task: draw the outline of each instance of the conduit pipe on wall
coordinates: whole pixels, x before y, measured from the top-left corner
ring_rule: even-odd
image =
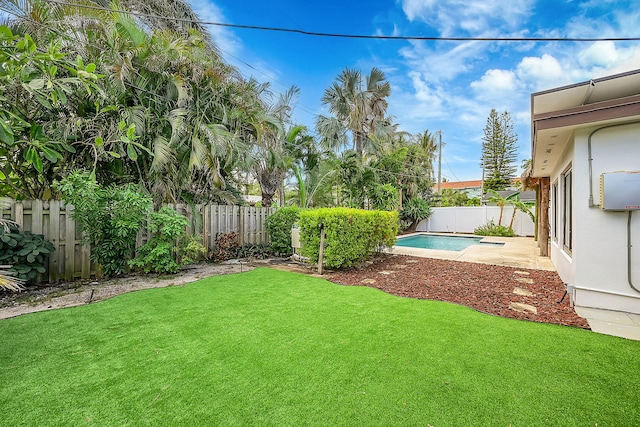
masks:
[[[640,293],[640,289],[636,288],[633,283],[632,279],[631,256],[632,249],[631,240],[631,222],[633,210],[628,210],[627,233],[627,263],[628,283],[632,289],[639,293]]]
[[[609,125],[598,128],[591,132],[588,138],[588,158],[589,190],[589,194],[588,207],[598,207],[601,205],[594,205],[593,200],[593,179],[592,160],[593,162],[592,153],[592,136],[599,131],[610,128],[625,126],[636,124],[640,123],[640,120],[636,120],[634,121],[628,122]]]

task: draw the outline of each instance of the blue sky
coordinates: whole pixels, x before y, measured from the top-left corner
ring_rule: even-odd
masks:
[[[320,100],[324,91],[345,67],[360,69],[365,74],[374,66],[383,70],[392,86],[388,109],[402,129],[412,133],[441,130],[444,143],[442,175],[449,180],[481,179],[480,158],[481,138],[491,108],[511,112],[518,138],[520,160],[530,157],[530,94],[537,91],[640,68],[640,42],[526,42],[357,40],[209,26],[210,31],[227,61],[237,66],[244,76],[271,82],[274,92],[282,92],[294,84],[302,90],[294,113],[297,121],[313,129],[316,115],[325,112]],[[636,0],[611,1],[607,0],[565,1],[555,0],[460,0],[448,1],[426,0],[330,0],[318,1],[270,0],[188,0],[202,20],[234,24],[292,28],[328,33],[375,35],[458,37],[555,37],[578,38],[640,36],[640,3]]]

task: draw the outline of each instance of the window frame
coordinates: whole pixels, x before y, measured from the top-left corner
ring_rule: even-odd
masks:
[[[572,215],[573,211],[572,203],[573,187],[572,165],[570,164],[563,172],[561,175],[562,187],[562,212],[563,216],[562,223],[562,231],[563,235],[562,242],[564,251],[569,254],[572,254],[573,244],[573,219]]]

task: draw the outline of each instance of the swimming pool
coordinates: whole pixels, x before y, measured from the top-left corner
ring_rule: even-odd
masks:
[[[404,237],[399,237],[395,246],[410,247],[424,249],[430,249],[454,251],[461,251],[472,245],[484,244],[493,245],[505,245],[500,243],[486,242],[481,242],[485,237],[463,236],[448,236],[428,234],[418,234]]]

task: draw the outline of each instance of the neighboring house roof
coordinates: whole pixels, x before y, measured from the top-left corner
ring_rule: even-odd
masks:
[[[592,125],[597,123],[601,125],[629,120],[640,115],[640,69],[632,71],[531,94],[532,130],[532,177],[548,177],[556,167],[576,128]]]
[[[525,191],[509,190],[496,192],[502,197],[506,198],[514,194],[519,193],[519,200],[523,202],[536,202],[536,192],[531,190]],[[489,200],[493,194],[485,194],[485,195],[482,201],[484,203],[493,203]]]
[[[441,189],[452,189],[456,190],[469,189],[481,188],[482,182],[481,180],[474,180],[470,181],[466,181],[444,182],[441,183]],[[434,190],[437,191],[438,185],[434,185]]]
[[[441,188],[444,189],[460,190],[481,189],[482,185],[482,180],[471,180],[469,181],[450,181],[441,183]],[[514,178],[513,183],[514,187],[520,187],[520,178]],[[438,186],[437,184],[433,186],[433,191],[437,191]]]

